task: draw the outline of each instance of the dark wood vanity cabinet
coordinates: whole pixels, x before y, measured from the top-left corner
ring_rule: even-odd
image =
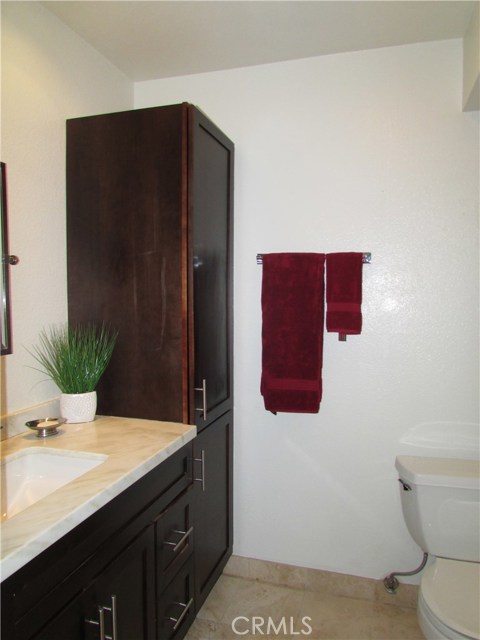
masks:
[[[198,109],[188,103],[69,120],[67,124],[67,235],[69,319],[74,322],[107,323],[119,330],[118,342],[110,365],[98,387],[98,414],[166,420],[195,424],[202,429],[232,408],[233,221],[233,143]]]
[[[110,364],[98,387],[98,414],[174,421],[196,424],[198,433],[193,450],[194,481],[192,510],[179,530],[195,529],[191,566],[165,576],[157,573],[157,639],[177,638],[179,625],[168,618],[179,619],[187,626],[218,578],[232,551],[233,347],[233,144],[201,111],[187,103],[74,119],[67,122],[67,236],[69,321],[107,323],[118,330],[118,341]],[[168,597],[158,586],[169,582],[183,606],[170,606]]]
[[[1,637],[8,640],[180,640],[184,636],[195,615],[194,597],[193,446],[189,443],[91,516],[2,583],[2,602]]]
[[[2,583],[2,638],[10,640],[119,640],[181,640],[223,569],[231,553],[232,543],[232,445],[233,429],[231,412],[227,412],[206,428],[193,440],[79,525]]]

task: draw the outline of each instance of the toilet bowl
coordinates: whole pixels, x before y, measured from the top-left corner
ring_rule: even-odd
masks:
[[[480,640],[480,466],[479,461],[432,458],[413,456],[399,456],[396,460],[396,467],[399,473],[402,508],[408,530],[421,549],[435,557],[423,574],[420,586],[417,613],[420,626],[427,640]]]
[[[418,602],[418,616],[421,629],[428,640],[433,639],[469,640],[480,638],[480,566],[476,563],[437,558],[432,565],[427,568],[422,578]]]

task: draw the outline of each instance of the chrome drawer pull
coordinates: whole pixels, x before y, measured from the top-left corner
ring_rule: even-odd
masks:
[[[99,627],[99,640],[117,640],[117,619],[116,596],[112,594],[111,598],[112,606],[110,607],[98,607],[99,619],[98,621],[89,619],[85,619],[85,622]],[[106,635],[105,630],[105,620],[104,611],[111,612],[112,616],[112,636]]]
[[[117,617],[116,596],[112,594],[111,599],[111,607],[103,607],[104,610],[111,612],[112,620],[112,636],[104,635],[104,638],[101,637],[101,640],[117,640]]]
[[[105,633],[104,612],[103,607],[98,607],[99,620],[85,619],[85,622],[91,624],[95,626],[99,626],[99,640],[106,640]]]
[[[207,420],[207,396],[206,383],[206,379],[202,379],[202,387],[198,388],[194,388],[195,391],[201,391],[202,393],[202,401],[203,407],[199,408],[195,408],[195,410],[201,412],[203,415],[204,422],[205,421]]]
[[[196,462],[200,462],[201,464],[201,477],[199,478],[194,478],[194,481],[199,482],[201,482],[202,486],[202,491],[205,492],[205,452],[203,449],[201,452],[201,457],[199,458],[194,458],[193,461]]]
[[[174,631],[179,627],[186,616],[189,610],[193,603],[193,598],[191,598],[187,604],[179,602],[175,602],[174,604],[179,606],[184,607],[184,609],[180,616],[178,618],[168,617],[168,619],[175,623],[173,627],[173,631]]]
[[[177,542],[178,543],[168,541],[164,541],[164,544],[168,545],[172,545],[174,547],[172,551],[175,553],[182,545],[192,533],[194,528],[192,525],[187,531],[173,530],[172,533],[182,535],[181,539]]]

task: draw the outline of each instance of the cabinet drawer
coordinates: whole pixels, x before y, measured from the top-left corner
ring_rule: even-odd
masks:
[[[183,638],[195,617],[193,570],[193,558],[191,557],[186,563],[173,580],[168,585],[158,600],[157,617],[157,640],[179,640]]]
[[[193,507],[192,503],[193,491],[189,488],[160,515],[156,521],[157,578],[158,590],[162,591],[165,585],[169,583],[174,575],[190,556],[193,550],[194,527],[193,522]]]

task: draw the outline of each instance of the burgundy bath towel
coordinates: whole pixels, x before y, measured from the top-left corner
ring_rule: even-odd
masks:
[[[323,349],[324,297],[324,254],[302,253],[263,254],[262,309],[262,368],[261,389],[266,409],[273,412],[318,413],[322,394],[322,382],[321,378]]]
[[[328,254],[326,258],[326,299],[327,303],[326,326],[328,332],[337,332],[341,334],[360,334],[362,327],[361,303],[362,299],[362,270],[363,258],[362,253],[354,253],[338,253]]]

